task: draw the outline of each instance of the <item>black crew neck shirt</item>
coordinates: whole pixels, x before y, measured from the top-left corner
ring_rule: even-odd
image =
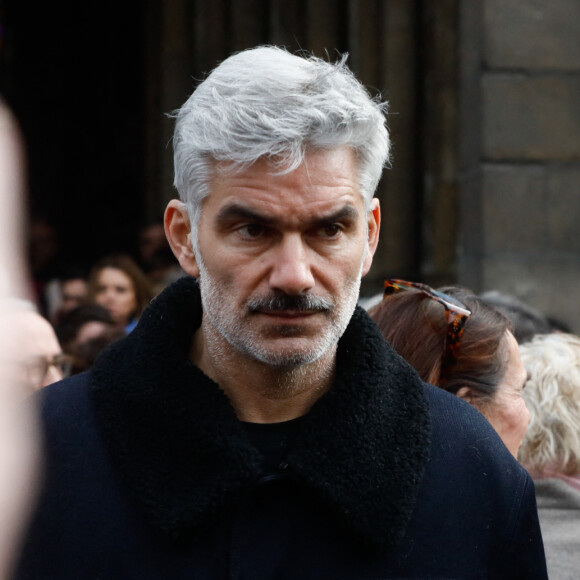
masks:
[[[299,428],[303,420],[303,416],[289,421],[274,423],[257,423],[241,422],[251,441],[252,445],[258,449],[264,458],[263,466],[265,471],[269,473],[279,471],[295,439]]]

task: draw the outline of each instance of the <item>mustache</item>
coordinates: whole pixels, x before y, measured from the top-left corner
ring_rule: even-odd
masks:
[[[251,312],[275,312],[279,311],[316,312],[328,311],[334,308],[335,304],[332,300],[325,298],[308,294],[296,295],[291,295],[282,294],[268,297],[258,297],[247,302],[246,307]]]

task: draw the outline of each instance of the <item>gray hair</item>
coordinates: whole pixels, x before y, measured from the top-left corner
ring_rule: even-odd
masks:
[[[580,473],[580,337],[570,334],[555,332],[548,334],[535,336],[530,342],[520,345],[521,357],[530,376],[523,391],[522,395],[531,414],[531,421],[523,441],[518,458],[523,465],[539,473],[547,469],[570,475]]]
[[[386,104],[371,96],[346,65],[347,54],[334,64],[312,56],[302,58],[275,46],[262,46],[237,53],[223,61],[197,88],[181,108],[175,112],[176,122],[173,144],[175,173],[174,184],[182,201],[186,204],[194,233],[198,224],[203,198],[207,196],[217,163],[222,163],[234,169],[243,169],[263,158],[268,159],[279,174],[288,173],[300,166],[308,149],[328,149],[346,146],[353,148],[359,168],[359,184],[367,211],[389,156],[389,137],[385,122]],[[197,235],[192,235],[195,244]]]

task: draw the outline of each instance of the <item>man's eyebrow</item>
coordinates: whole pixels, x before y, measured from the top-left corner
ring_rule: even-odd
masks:
[[[345,220],[355,220],[358,218],[359,214],[358,210],[351,204],[347,204],[343,206],[343,207],[336,211],[327,215],[313,216],[312,221],[318,223],[330,223],[339,222]]]
[[[216,217],[216,221],[223,224],[235,219],[245,219],[266,224],[274,221],[273,219],[260,214],[253,210],[238,204],[235,203],[227,205],[220,209]]]
[[[277,218],[266,216],[254,210],[236,203],[225,206],[217,213],[216,220],[219,224],[226,224],[232,220],[241,219],[245,219],[266,225],[274,225],[278,222]],[[313,215],[308,220],[308,224],[324,224],[337,222],[345,220],[356,220],[359,215],[358,211],[352,204],[348,203],[342,207],[335,211],[329,214]]]

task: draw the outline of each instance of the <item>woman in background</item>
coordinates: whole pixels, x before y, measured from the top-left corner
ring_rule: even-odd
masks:
[[[516,457],[529,421],[529,413],[521,396],[521,392],[527,377],[509,321],[503,314],[485,303],[469,290],[458,287],[447,287],[436,291],[427,285],[392,279],[385,282],[385,294],[382,301],[369,309],[369,313],[378,325],[383,335],[393,348],[415,368],[423,380],[458,396],[470,403],[484,415],[496,430],[511,453]]]
[[[544,541],[549,577],[553,580],[574,579],[578,577],[580,566],[580,337],[570,334],[554,332],[536,336],[531,341],[520,346],[521,356],[529,375],[523,395],[531,414],[531,421],[519,454],[520,462],[527,468],[535,483],[539,517]]]
[[[124,254],[105,256],[92,268],[89,277],[89,301],[105,307],[109,311],[116,326],[122,329],[128,334],[134,329],[142,312],[149,303],[153,296],[149,281],[143,272],[132,258]]]

